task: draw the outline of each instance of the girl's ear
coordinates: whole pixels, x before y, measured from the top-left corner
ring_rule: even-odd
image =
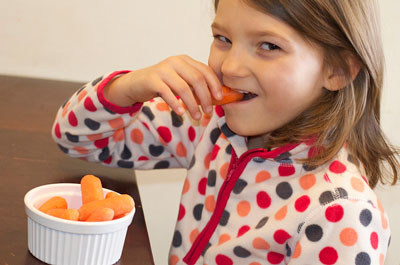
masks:
[[[359,72],[361,67],[359,61],[352,55],[348,55],[347,53],[347,64],[349,68],[348,68],[350,72],[350,76],[347,75],[345,70],[343,68],[339,67],[329,67],[326,77],[325,76],[324,86],[327,90],[334,91],[340,90],[348,85],[355,79]]]

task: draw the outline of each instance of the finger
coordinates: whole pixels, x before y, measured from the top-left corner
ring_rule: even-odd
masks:
[[[202,73],[205,78],[207,84],[210,89],[212,94],[214,98],[219,100],[222,99],[222,85],[218,77],[210,66],[195,60],[188,56],[183,56],[182,58],[189,64],[196,68],[196,69]]]
[[[163,82],[162,82],[156,86],[158,87],[157,95],[163,99],[172,109],[173,111],[179,115],[183,115],[185,113],[185,109],[182,106],[180,102],[177,98],[176,96],[171,90],[168,85]]]

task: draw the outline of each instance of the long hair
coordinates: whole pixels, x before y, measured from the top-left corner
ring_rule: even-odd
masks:
[[[384,67],[384,55],[382,45],[378,12],[379,8],[375,0],[337,0],[333,1],[321,0],[242,0],[248,4],[262,12],[272,15],[291,26],[306,39],[322,48],[324,52],[324,64],[340,70],[348,82],[347,86],[337,91],[330,91],[324,88],[324,93],[312,106],[286,125],[270,133],[267,147],[274,147],[285,143],[302,141],[311,137],[316,137],[315,146],[319,147],[317,153],[302,161],[310,166],[320,166],[334,158],[334,157],[344,145],[351,155],[361,163],[372,189],[380,180],[383,184],[388,180],[393,185],[397,182],[399,166],[397,158],[399,151],[389,143],[380,127],[380,106],[383,83]],[[360,64],[360,71],[356,77],[352,79],[349,61],[350,56]],[[392,172],[391,177],[385,175],[385,166],[389,166]],[[219,0],[215,0],[215,8],[217,11]]]

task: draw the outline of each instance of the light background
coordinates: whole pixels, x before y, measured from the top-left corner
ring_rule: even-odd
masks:
[[[123,69],[136,69],[153,64],[171,55],[187,54],[206,64],[211,36],[210,26],[213,15],[210,0],[189,1],[185,0],[113,0],[88,0],[84,1],[72,0],[40,0],[32,1],[16,0],[10,1],[0,0],[0,74],[5,74],[86,82],[108,72]],[[159,171],[136,171],[152,248],[156,265],[167,264],[167,256],[177,214],[180,194],[186,170],[161,170]],[[381,0],[382,27],[387,68],[382,108],[382,127],[393,144],[400,145],[400,88],[400,33],[398,25],[400,25],[400,0]],[[385,265],[400,265],[400,240],[400,207],[398,202],[400,187],[379,186],[376,191],[389,215],[393,237]]]

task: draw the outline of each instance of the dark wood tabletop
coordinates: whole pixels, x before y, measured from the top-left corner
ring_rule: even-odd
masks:
[[[66,156],[51,139],[51,128],[57,109],[83,84],[72,82],[5,76],[0,76],[0,236],[0,264],[19,265],[25,264],[27,265],[44,264],[30,254],[27,239],[27,218],[25,212],[23,199],[26,192],[35,187],[46,184],[55,183],[78,183],[85,174],[92,174],[98,176],[102,181],[104,187],[122,193],[130,194],[134,198],[136,206],[136,211],[133,221],[128,230],[121,259],[115,264],[138,265],[154,264],[136,180],[132,170],[110,168],[97,164],[83,161]]]

